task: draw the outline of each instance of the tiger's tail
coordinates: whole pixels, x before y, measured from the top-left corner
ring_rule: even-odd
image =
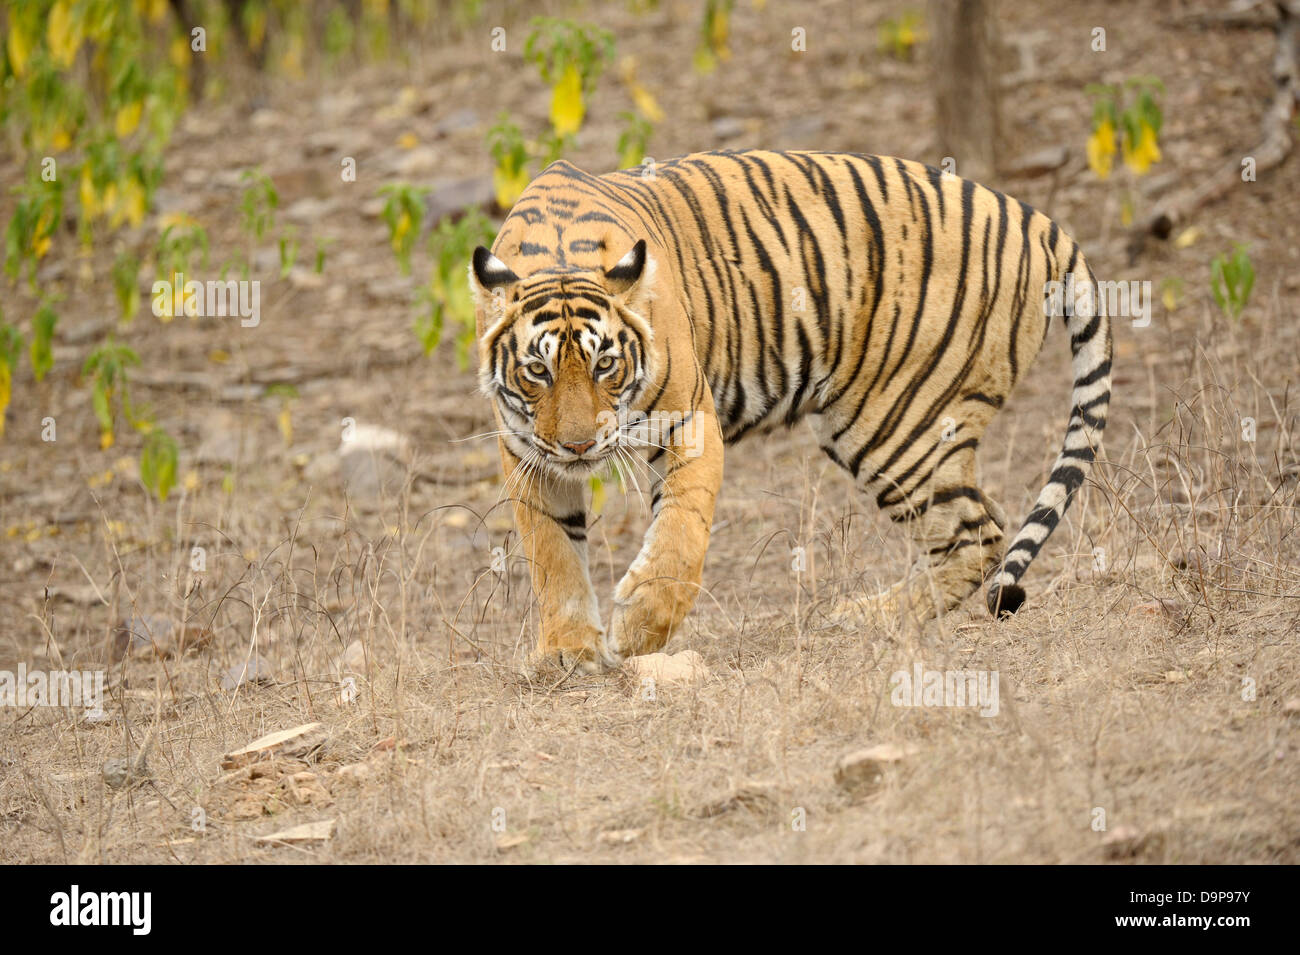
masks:
[[[1070,307],[1066,319],[1072,355],[1072,410],[1061,450],[1031,512],[1008,547],[999,571],[995,574],[987,592],[987,605],[995,618],[1016,612],[1027,597],[1019,581],[1063,516],[1095,458],[1106,423],[1111,391],[1112,341],[1109,318],[1092,271],[1077,253],[1073,263],[1081,267],[1091,290],[1092,307]],[[1076,303],[1067,287],[1063,302]]]

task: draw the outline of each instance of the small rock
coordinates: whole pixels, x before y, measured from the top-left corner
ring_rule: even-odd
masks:
[[[150,778],[151,774],[147,765],[145,752],[140,752],[133,762],[125,758],[111,758],[105,761],[102,768],[102,775],[109,788],[120,789],[141,783]]]
[[[115,663],[129,655],[135,658],[153,658],[164,659],[179,656],[189,650],[201,650],[210,645],[213,635],[211,631],[197,626],[178,627],[172,620],[152,615],[135,615],[121,621],[113,631],[112,658]]]
[[[455,218],[472,209],[488,207],[494,200],[495,192],[491,177],[472,177],[457,179],[436,181],[426,197],[427,214],[422,227],[422,233],[431,230],[444,218]]]
[[[270,663],[260,656],[255,655],[248,660],[234,665],[226,670],[221,676],[221,686],[223,690],[232,691],[244,684],[255,685],[269,685],[275,682],[273,668]]]
[[[335,774],[339,778],[361,782],[369,778],[374,772],[374,767],[367,763],[362,762],[340,766]]]
[[[222,769],[229,770],[237,769],[258,761],[271,758],[288,757],[303,758],[323,746],[329,736],[321,723],[313,722],[266,735],[239,749],[225,755],[221,763]]]
[[[288,844],[297,844],[327,841],[333,837],[337,824],[337,819],[331,819],[306,823],[281,831],[257,837],[255,843],[259,845]]]
[[[1155,841],[1147,834],[1133,826],[1121,825],[1106,833],[1101,842],[1105,855],[1112,860],[1135,857],[1153,846]]]
[[[479,112],[471,108],[461,108],[453,112],[436,123],[433,130],[435,136],[444,136],[450,133],[464,131],[473,129],[481,123]]]
[[[743,135],[746,130],[745,124],[736,117],[725,116],[714,119],[711,125],[713,135],[719,140],[729,140]]]
[[[524,844],[529,841],[529,836],[525,833],[516,833],[514,834],[503,834],[497,837],[496,842],[496,846],[499,851],[506,851]]]
[[[604,831],[599,834],[598,838],[598,842],[606,844],[627,844],[632,842],[639,838],[644,833],[644,829],[625,829]]]
[[[1291,717],[1300,716],[1300,698],[1291,698],[1283,703],[1282,710],[1283,714]]]
[[[688,684],[702,682],[710,678],[711,672],[698,652],[693,650],[687,650],[671,655],[660,652],[631,657],[625,661],[625,666],[630,674],[637,679],[651,679],[662,684]]]
[[[1005,175],[1015,177],[1034,177],[1044,175],[1062,167],[1069,161],[1070,151],[1067,146],[1059,145],[1044,148],[1017,158],[1010,163],[1004,170]]]
[[[438,167],[438,153],[433,149],[426,146],[418,146],[412,149],[396,154],[391,163],[392,169],[402,178],[414,178],[429,173]]]
[[[916,746],[882,743],[846,754],[837,761],[835,772],[836,782],[843,788],[853,793],[864,794],[872,792],[880,787],[887,769],[918,751]]]
[[[313,223],[325,217],[334,211],[338,202],[332,198],[323,199],[309,196],[296,200],[284,210],[284,217],[291,221],[309,223]]]
[[[1132,607],[1130,614],[1162,617],[1181,625],[1186,622],[1190,612],[1189,608],[1181,602],[1173,599],[1161,598]]]
[[[760,782],[742,782],[726,795],[701,804],[694,809],[692,814],[700,818],[710,818],[740,809],[744,809],[752,813],[762,813],[774,808],[775,802],[770,785]]]
[[[230,810],[231,819],[245,821],[259,818],[264,814],[266,806],[265,801],[260,795],[248,794],[241,797],[234,802]]]
[[[362,642],[358,639],[349,644],[343,654],[341,662],[344,672],[351,672],[368,675],[369,670],[367,657]]]

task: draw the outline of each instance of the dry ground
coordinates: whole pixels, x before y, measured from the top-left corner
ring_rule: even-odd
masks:
[[[547,681],[522,671],[537,622],[520,565],[495,575],[491,550],[512,540],[488,441],[451,443],[489,428],[489,410],[447,348],[423,359],[410,331],[412,280],[399,276],[372,201],[385,181],[431,182],[486,173],[485,129],[503,108],[534,131],[543,123],[548,96],[514,54],[493,57],[477,33],[450,34],[411,63],[274,88],[256,113],[225,103],[196,108],[173,142],[161,206],[198,216],[218,249],[238,249],[238,175],[257,165],[273,176],[303,240],[335,239],[323,279],[264,280],[262,325],[137,321],[124,335],[145,357],[137,393],[180,440],[192,485],[159,506],[137,483],[130,441],[103,453],[76,366],[113,311],[108,249],[91,260],[48,264],[43,279],[64,294],[56,370],[42,386],[20,377],[0,469],[0,667],[107,667],[111,699],[100,722],[49,708],[0,712],[0,860],[7,862],[665,862],[1295,862],[1300,854],[1300,717],[1283,710],[1300,692],[1296,652],[1300,599],[1295,388],[1300,349],[1297,158],[1195,217],[1203,238],[1186,248],[1159,247],[1130,267],[1118,225],[1118,189],[1087,174],[1081,156],[1089,115],[1084,83],[1152,73],[1166,82],[1164,160],[1153,175],[1183,185],[1250,147],[1269,88],[1270,34],[1198,28],[1187,16],[1214,4],[1008,2],[1003,4],[1003,34],[1025,38],[1035,63],[1006,99],[1009,155],[1066,142],[1074,156],[1061,175],[995,183],[1059,218],[1106,278],[1183,281],[1182,301],[1141,330],[1120,321],[1108,459],[1032,570],[1029,605],[1010,622],[991,622],[978,601],[929,626],[843,627],[821,612],[830,599],[893,580],[910,561],[906,546],[799,430],[731,448],[701,600],[670,650],[698,649],[712,673],[698,684],[645,688],[626,674]],[[873,49],[885,2],[738,5],[732,60],[707,80],[690,72],[697,7],[667,0],[647,15],[591,4],[584,14],[613,30],[668,113],[649,150],[663,156],[720,145],[852,149],[934,160],[924,66],[884,60]],[[1036,493],[1063,435],[1068,387],[1066,344],[1054,335],[982,451],[985,484],[1018,522]],[[347,417],[407,434],[419,458],[403,486],[346,496],[322,467]],[[890,705],[890,675],[914,666],[998,671],[1001,712]],[[594,576],[605,599],[638,544],[645,516],[635,493],[612,499],[592,531]],[[324,724],[330,740],[310,761],[226,773],[220,755],[263,734],[313,720]],[[1208,295],[1210,258],[1248,241],[1259,276],[1252,304],[1235,324],[1219,315]],[[130,616],[211,630],[210,644],[178,656],[115,652],[114,625]],[[575,160],[592,170],[611,166],[623,94],[612,79],[597,96]],[[849,793],[832,776],[840,755],[879,742],[910,748],[870,793]],[[339,820],[333,840],[308,847],[258,848],[255,836],[322,818]],[[152,781],[125,791],[106,786],[101,767],[146,742]],[[222,690],[222,672],[258,655],[271,682]],[[275,381],[296,385],[291,444],[276,429],[280,398],[260,396]],[[489,7],[488,14],[522,38],[523,7]],[[339,181],[338,156],[358,157],[359,183]],[[787,54],[791,25],[808,29],[808,53]],[[22,289],[4,293],[11,317],[31,310]],[[1109,52],[1088,52],[1092,26],[1107,26]],[[57,443],[38,440],[43,415],[58,419]],[[794,546],[811,557],[806,573],[791,572]],[[190,571],[191,547],[205,547],[206,570]],[[1242,416],[1256,419],[1256,441],[1241,440]]]

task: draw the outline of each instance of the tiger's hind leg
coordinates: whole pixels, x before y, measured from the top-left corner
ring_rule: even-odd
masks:
[[[975,452],[979,440],[962,426],[916,457],[902,456],[905,463],[874,474],[868,462],[862,462],[856,483],[865,492],[875,492],[875,501],[892,522],[903,525],[921,554],[906,577],[879,594],[843,601],[832,609],[833,616],[868,617],[879,621],[892,620],[908,614],[921,621],[955,608],[995,570],[1002,558],[1005,517],[998,505],[985,495],[977,485]],[[837,462],[844,463],[844,458],[823,445]]]

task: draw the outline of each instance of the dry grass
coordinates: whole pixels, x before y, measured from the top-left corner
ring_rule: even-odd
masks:
[[[910,562],[907,544],[860,499],[802,429],[732,448],[701,600],[669,650],[698,649],[713,675],[698,685],[646,687],[623,672],[579,679],[524,671],[537,620],[521,563],[494,574],[491,550],[513,539],[486,445],[447,443],[488,429],[488,410],[445,353],[431,367],[415,354],[404,304],[290,290],[297,326],[283,321],[215,372],[202,357],[224,333],[176,327],[147,353],[149,367],[199,382],[147,389],[163,421],[179,432],[199,484],[162,506],[148,500],[125,464],[108,483],[86,480],[114,467],[114,456],[91,453],[94,428],[80,395],[54,387],[16,397],[16,417],[50,406],[61,422],[56,450],[10,436],[0,478],[3,558],[1,666],[108,668],[108,720],[45,708],[0,712],[0,862],[667,862],[1296,862],[1300,852],[1298,716],[1283,711],[1300,693],[1300,521],[1295,319],[1294,196],[1267,208],[1240,196],[1215,209],[1214,246],[1158,253],[1137,278],[1185,277],[1186,301],[1145,330],[1117,324],[1116,405],[1105,460],[1029,575],[1030,603],[1011,621],[992,622],[977,601],[937,622],[844,626],[824,613],[836,598],[893,581]],[[1038,366],[996,423],[982,454],[986,487],[1018,522],[1033,499],[1065,428],[1066,345],[1052,337]],[[327,453],[347,416],[399,426],[425,454],[408,481],[384,495],[346,499],[332,483],[306,481],[298,459]],[[891,674],[922,667],[997,671],[1001,711],[891,705]],[[1258,231],[1280,239],[1253,247],[1261,284],[1241,323],[1218,318],[1206,293],[1209,257],[1221,241]],[[396,273],[375,223],[347,209],[315,226],[346,241],[326,282],[361,289]],[[645,517],[635,494],[614,498],[592,530],[593,576],[604,600],[638,545]],[[221,755],[265,733],[313,720],[325,724],[330,741],[307,763],[285,761],[248,773],[222,771]],[[161,660],[146,653],[114,659],[113,627],[136,615],[212,630],[207,647]],[[1122,237],[1110,237],[1088,188],[1053,188],[1049,210],[1065,217],[1101,271],[1122,274]],[[221,391],[267,368],[304,366],[292,447],[279,439],[274,402]],[[845,791],[833,778],[839,756],[878,741],[915,747],[867,794]],[[255,836],[326,817],[340,820],[334,839],[313,847],[256,848]],[[151,781],[124,791],[104,784],[103,762],[133,754],[147,741]],[[925,134],[896,118],[878,121],[872,149],[919,155]],[[707,145],[708,123],[665,91],[663,102],[686,118],[663,153]],[[267,661],[274,683],[221,690],[221,672],[256,655]],[[721,103],[740,102],[747,47],[738,37],[736,72],[719,78]],[[267,150],[284,152],[313,125],[310,109]],[[234,439],[230,460],[213,464],[195,451],[213,439]],[[204,170],[203,140],[177,144],[181,166]],[[619,36],[652,65],[656,36]],[[1026,26],[1046,14],[1028,2],[1007,7]],[[1042,182],[1009,189],[1045,204]],[[805,547],[809,569],[791,572],[792,547]],[[1124,11],[1137,45],[1145,12]],[[881,95],[906,97],[906,70]],[[206,569],[191,571],[191,547],[206,548]],[[864,148],[833,130],[827,148]],[[1256,420],[1255,441],[1242,440],[1242,416]],[[72,290],[89,302],[106,288],[92,284]],[[1168,155],[1179,158],[1176,110]],[[343,655],[357,641],[365,661]]]

